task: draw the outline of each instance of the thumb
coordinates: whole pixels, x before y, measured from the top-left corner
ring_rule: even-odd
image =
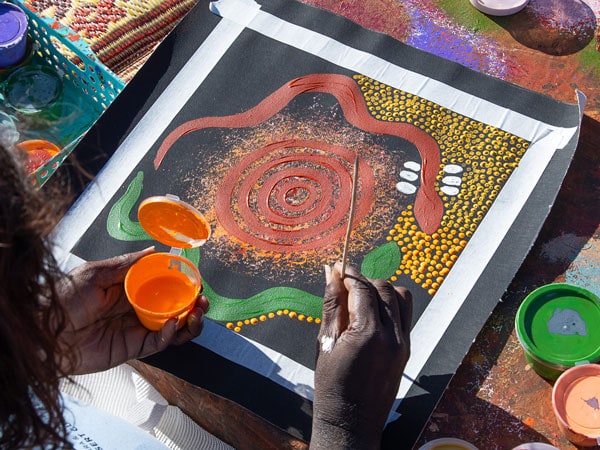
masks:
[[[347,327],[349,317],[348,314],[348,292],[345,287],[339,271],[336,267],[332,268],[326,265],[326,278],[328,282],[326,286],[323,301],[323,305],[322,320],[319,335],[319,341],[322,342],[323,338],[332,339],[334,343]]]
[[[149,247],[149,248],[136,252],[125,254],[104,260],[91,263],[93,270],[93,276],[95,284],[100,287],[105,288],[124,281],[127,272],[133,264],[144,256],[154,253],[155,251],[154,247]]]

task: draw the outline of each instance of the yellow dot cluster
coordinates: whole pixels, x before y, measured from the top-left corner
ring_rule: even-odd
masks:
[[[402,258],[400,266],[391,280],[396,281],[398,275],[407,275],[431,295],[435,293],[457,259],[460,252],[467,244],[467,233],[458,231],[447,226],[442,227],[436,232],[430,235],[421,231],[415,221],[412,208],[409,204],[406,210],[402,211],[393,229],[389,230],[388,240],[397,242],[402,254]]]
[[[255,325],[261,322],[264,322],[269,319],[272,319],[278,316],[286,316],[292,319],[296,319],[300,321],[305,321],[309,323],[313,322],[317,324],[321,324],[321,319],[295,312],[287,309],[279,310],[248,319],[240,320],[236,322],[228,322],[226,325],[227,328],[239,333],[244,325]]]
[[[387,239],[397,242],[402,254],[401,264],[391,280],[396,281],[399,275],[407,275],[430,294],[434,295],[512,172],[518,165],[529,144],[523,139],[492,126],[468,118],[425,99],[393,88],[361,75],[355,75],[355,79],[363,93],[368,109],[375,118],[384,121],[409,123],[425,131],[437,141],[441,151],[441,162],[437,180],[436,189],[444,205],[444,215],[437,231],[430,235],[420,230],[410,206],[400,214],[395,225],[389,232]],[[445,195],[440,189],[444,173],[443,169],[448,163],[462,167],[460,192],[455,196]]]

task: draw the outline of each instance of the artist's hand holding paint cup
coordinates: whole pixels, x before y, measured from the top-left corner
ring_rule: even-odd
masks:
[[[324,296],[322,321],[318,339],[317,360],[315,374],[315,392],[313,408],[313,433],[310,448],[335,448],[339,446],[347,448],[379,448],[382,431],[399,387],[400,380],[410,354],[410,329],[412,317],[412,295],[405,289],[395,287],[383,280],[368,280],[352,267],[347,267],[343,280],[341,276],[341,264],[337,263],[332,269],[326,267],[327,285]]]
[[[66,329],[62,331],[59,337],[59,343],[76,351],[78,356],[75,367],[65,366],[65,370],[72,374],[89,373],[108,369],[131,359],[145,357],[162,350],[172,344],[181,344],[200,334],[203,324],[203,317],[208,309],[208,300],[200,294],[194,300],[185,320],[179,322],[176,317],[166,320],[161,328],[156,331],[150,331],[141,324],[126,297],[124,286],[124,280],[127,273],[134,264],[144,258],[156,254],[153,248],[142,251],[128,254],[105,260],[85,263],[68,274],[59,284],[59,294],[68,316]]]

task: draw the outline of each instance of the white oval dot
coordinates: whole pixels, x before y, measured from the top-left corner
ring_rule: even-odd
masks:
[[[418,174],[412,171],[404,170],[400,172],[400,177],[406,180],[410,181],[414,181],[418,179]]]
[[[460,191],[460,189],[456,187],[450,186],[443,186],[439,189],[445,194],[451,196],[457,196]]]
[[[463,170],[463,168],[461,166],[453,164],[449,164],[443,167],[445,168],[443,169],[446,173],[453,174],[457,174],[462,172]]]
[[[419,163],[412,161],[407,161],[404,163],[404,167],[415,172],[419,172],[421,168],[421,166]]]
[[[414,194],[417,190],[416,186],[406,182],[398,182],[396,185],[396,189],[400,192],[404,193],[405,194]]]
[[[447,176],[442,179],[442,183],[443,183],[450,186],[460,186],[462,182],[462,181],[460,177],[452,176]]]

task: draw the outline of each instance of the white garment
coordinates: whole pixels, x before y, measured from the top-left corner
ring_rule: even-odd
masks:
[[[65,415],[67,422],[76,428],[72,433],[72,442],[77,450],[160,450],[170,449],[175,450],[201,449],[212,450],[232,450],[233,448],[209,433],[198,425],[178,408],[169,404],[140,374],[126,363],[107,371],[86,375],[73,377],[74,383],[62,381],[61,388],[67,411]]]
[[[75,450],[105,450],[109,449],[132,450],[165,450],[169,448],[145,431],[120,418],[106,413],[88,404],[83,403],[73,398],[63,394],[63,398],[66,409],[65,416],[69,433],[69,439]]]

